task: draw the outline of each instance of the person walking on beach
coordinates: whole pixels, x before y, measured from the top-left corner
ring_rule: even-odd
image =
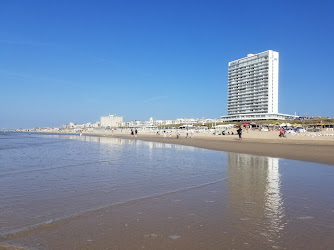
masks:
[[[135,131],[135,137],[137,137],[138,132],[136,128]]]
[[[164,133],[164,138],[166,138],[166,131],[162,132]]]
[[[194,131],[192,129],[191,132],[191,138],[193,138]]]
[[[134,133],[132,128],[131,130],[131,134],[133,138],[134,137]]]
[[[239,139],[242,139],[242,128],[240,125],[240,127],[237,131],[238,135],[239,135]]]
[[[188,129],[186,133],[186,138],[188,138]]]

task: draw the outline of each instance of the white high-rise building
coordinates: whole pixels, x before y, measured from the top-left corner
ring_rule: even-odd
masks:
[[[233,61],[228,63],[228,95],[227,116],[221,117],[227,121],[237,121],[257,119],[282,119],[291,118],[291,116],[278,113],[278,93],[279,71],[279,53],[271,50],[270,50],[257,54],[249,54],[247,57]]]

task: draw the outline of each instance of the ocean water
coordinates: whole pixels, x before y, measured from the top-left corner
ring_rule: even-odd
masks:
[[[75,226],[75,220],[88,222],[98,220],[97,211],[105,224],[109,221],[110,225],[100,229],[93,228],[95,233],[101,231],[102,238],[95,236],[86,240],[94,248],[127,248],[138,247],[165,248],[172,247],[181,249],[185,247],[218,249],[224,246],[243,248],[261,247],[280,248],[311,248],[324,249],[334,247],[334,166],[275,158],[215,151],[185,146],[106,137],[67,135],[52,135],[17,133],[0,133],[0,244],[41,249],[59,249],[58,241],[52,239],[52,235],[64,228],[64,232],[69,228],[79,231],[84,229]],[[86,229],[78,236],[78,244],[73,246],[73,238],[63,239],[63,248],[85,248],[83,235],[92,235],[91,229]],[[129,237],[121,241],[110,240],[121,232],[124,226],[130,235],[138,234],[137,238]],[[111,232],[107,231],[116,221],[121,225]],[[107,212],[117,206],[114,217],[108,217]],[[136,219],[137,223],[135,227],[126,222],[130,218]],[[145,219],[137,219],[138,214],[145,216],[145,211],[150,211]],[[73,224],[65,227],[64,222]]]

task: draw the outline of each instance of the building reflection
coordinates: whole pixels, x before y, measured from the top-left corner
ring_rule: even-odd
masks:
[[[229,179],[228,183],[229,203],[229,207],[234,218],[231,222],[241,230],[245,230],[245,225],[251,227],[255,235],[264,235],[274,241],[278,240],[284,226],[283,220],[284,214],[284,206],[281,189],[281,183],[279,169],[279,159],[270,157],[232,153],[228,153],[228,171]]]
[[[150,149],[156,149],[154,148],[165,149],[179,149],[183,150],[192,151],[196,150],[196,148],[188,146],[173,144],[168,143],[168,140],[166,140],[166,143],[137,140],[127,139],[115,137],[103,136],[88,136],[82,135],[84,136],[74,135],[59,135],[60,138],[73,140],[77,140],[90,142],[94,142],[103,144],[118,145],[141,145],[146,146]]]
[[[70,135],[60,135],[61,138],[66,139],[83,141],[101,143],[101,144],[118,145],[122,145],[126,144],[126,140],[120,139],[122,138],[117,138],[101,136],[88,136]]]

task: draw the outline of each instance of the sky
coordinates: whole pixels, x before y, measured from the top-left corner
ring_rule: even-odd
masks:
[[[285,1],[265,0],[261,1],[167,0],[138,1],[118,0],[111,1],[13,0],[2,0],[0,4],[0,129],[57,126],[71,122],[79,123],[96,122],[103,115],[115,114],[124,117],[125,121],[157,119],[198,118],[217,118],[227,114],[227,92],[228,62],[268,50],[279,51],[279,113],[313,116],[334,117],[333,93],[334,89],[333,73],[334,67],[334,1]]]

